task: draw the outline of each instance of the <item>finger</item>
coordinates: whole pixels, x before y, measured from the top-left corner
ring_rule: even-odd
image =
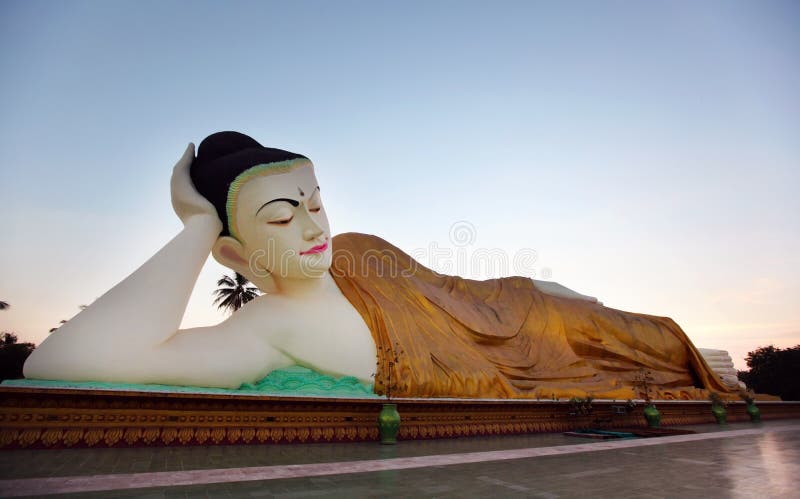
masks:
[[[174,170],[186,169],[187,171],[194,159],[194,144],[190,142],[187,147],[182,156],[175,165]]]
[[[189,143],[182,156],[175,165],[170,180],[170,184],[173,200],[176,196],[181,197],[181,192],[185,191],[187,185],[192,186],[191,181],[190,168],[194,158],[194,143]]]

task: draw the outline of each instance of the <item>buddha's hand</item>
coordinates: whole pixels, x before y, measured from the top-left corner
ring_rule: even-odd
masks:
[[[175,165],[171,179],[171,197],[173,209],[185,226],[191,218],[198,217],[215,221],[218,226],[218,231],[222,231],[222,224],[213,205],[197,191],[191,179],[190,168],[194,158],[194,144],[190,143],[182,156]]]

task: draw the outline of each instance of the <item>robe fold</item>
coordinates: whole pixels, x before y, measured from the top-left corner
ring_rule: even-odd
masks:
[[[655,399],[707,399],[709,390],[727,394],[733,393],[709,367],[681,328],[671,319],[617,310],[584,300],[552,296],[538,290],[530,278],[512,277],[480,281],[438,274],[422,266],[403,251],[375,236],[348,232],[334,237],[331,273],[341,291],[362,316],[372,334],[379,355],[375,391],[398,397],[514,398],[560,398],[592,396],[596,398],[629,399],[644,397],[641,384],[635,383],[646,371],[651,375],[650,396]]]

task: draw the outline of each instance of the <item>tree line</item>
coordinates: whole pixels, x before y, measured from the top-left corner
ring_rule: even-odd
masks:
[[[760,347],[753,351],[749,352],[745,360],[749,370],[738,372],[738,378],[742,381],[751,389],[757,393],[762,393],[780,396],[782,400],[800,400],[800,345],[784,349],[771,346]]]

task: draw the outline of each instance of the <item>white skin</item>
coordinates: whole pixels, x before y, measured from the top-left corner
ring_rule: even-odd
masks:
[[[171,186],[173,206],[185,228],[146,263],[47,338],[27,360],[23,370],[26,378],[164,384],[232,388],[260,379],[274,369],[300,364],[334,376],[352,375],[367,383],[375,369],[376,352],[372,336],[363,320],[336,285],[328,271],[331,261],[330,230],[311,163],[304,160],[288,172],[256,177],[244,184],[238,195],[234,237],[217,237],[223,227],[213,206],[194,189],[188,170],[195,155],[191,143],[173,171]],[[195,281],[210,252],[221,263],[248,277],[259,288],[271,292],[252,301],[217,326],[178,330]],[[301,254],[328,242],[326,250]],[[273,201],[284,197],[295,202]]]

